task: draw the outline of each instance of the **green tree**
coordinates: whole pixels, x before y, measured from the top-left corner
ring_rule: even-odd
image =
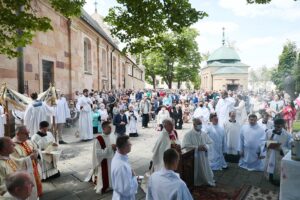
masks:
[[[197,44],[195,40],[199,33],[194,29],[190,28],[186,28],[180,33],[174,32],[170,32],[164,33],[160,35],[161,39],[160,43],[158,43],[156,48],[153,48],[145,52],[143,61],[146,68],[146,76],[150,77],[153,85],[155,76],[160,75],[169,88],[172,88],[172,83],[175,81],[179,82],[179,85],[184,81],[190,80],[199,73],[199,66],[201,59]]]
[[[145,67],[145,71],[146,81],[153,85],[154,90],[156,87],[156,78],[159,73],[160,70],[164,65],[163,59],[161,53],[157,51],[145,51],[143,54],[143,64]]]
[[[299,51],[297,63],[295,66],[294,73],[294,78],[296,83],[295,85],[295,89],[297,93],[300,93],[300,53]]]
[[[292,75],[293,71],[297,61],[297,48],[295,42],[288,41],[284,46],[281,54],[279,57],[279,62],[277,68],[273,71],[271,76],[272,80],[279,90],[283,90],[284,88],[284,80],[286,76]]]
[[[122,50],[134,53],[140,53],[147,49],[150,49],[158,43],[160,43],[161,37],[161,33],[170,31],[173,32],[181,32],[183,28],[188,27],[207,15],[205,12],[199,11],[191,7],[189,0],[150,0],[146,1],[136,0],[116,0],[120,5],[110,9],[108,15],[105,19],[112,27],[111,31],[112,35],[120,39],[120,41],[126,44],[126,47]],[[141,38],[145,41],[142,43],[138,40]]]
[[[0,54],[4,54],[11,58],[19,56],[19,55],[16,49],[18,47],[24,47],[32,42],[32,40],[36,32],[42,31],[45,32],[52,29],[51,24],[51,20],[46,17],[42,17],[37,15],[37,11],[35,10],[36,4],[36,0],[1,0],[0,3],[0,39],[1,43],[0,48]],[[85,2],[85,0],[49,0],[49,2],[54,9],[62,14],[68,18],[72,16],[77,16],[81,13],[81,9]]]
[[[267,4],[271,2],[273,0],[247,0],[248,3],[251,4],[255,3],[258,4]],[[299,0],[295,0],[293,1],[297,1]]]

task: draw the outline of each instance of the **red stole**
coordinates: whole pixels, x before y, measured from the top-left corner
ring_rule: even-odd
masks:
[[[104,193],[109,187],[109,181],[108,166],[107,159],[103,159],[101,162],[101,166],[102,176],[103,188],[102,186],[101,192]],[[98,142],[100,143],[101,149],[105,149],[106,147],[106,145],[104,140],[102,136],[100,134],[97,138]]]

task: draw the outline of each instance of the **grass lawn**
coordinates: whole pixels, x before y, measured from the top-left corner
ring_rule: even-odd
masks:
[[[300,120],[296,120],[293,125],[293,132],[299,132],[300,130]]]

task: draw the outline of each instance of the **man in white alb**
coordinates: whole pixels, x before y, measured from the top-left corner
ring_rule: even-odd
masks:
[[[207,185],[215,186],[215,182],[213,178],[213,176],[214,176],[209,164],[208,155],[207,150],[208,152],[209,147],[212,143],[212,141],[208,135],[207,134],[207,133],[202,130],[202,123],[200,119],[198,118],[194,118],[193,121],[193,129],[186,133],[183,140],[182,144],[183,148],[188,147],[195,148],[194,163],[194,185],[196,186],[200,186],[204,184]]]
[[[112,160],[111,169],[111,174],[113,191],[113,195],[112,200],[135,200],[135,195],[137,192],[138,186],[137,177],[131,167],[128,160],[128,155],[127,155],[131,150],[131,145],[132,145],[129,140],[129,136],[125,135],[124,136],[120,136],[118,137],[116,142],[117,150]]]
[[[93,139],[93,133],[92,114],[92,104],[93,104],[91,100],[88,96],[88,91],[89,90],[85,89],[83,91],[83,96],[79,98],[76,106],[79,111],[80,109],[79,124],[79,132],[81,140],[85,141]]]

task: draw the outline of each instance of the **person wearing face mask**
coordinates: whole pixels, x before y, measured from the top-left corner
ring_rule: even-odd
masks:
[[[206,185],[215,186],[215,182],[213,178],[213,173],[210,167],[209,161],[208,158],[208,153],[209,147],[212,143],[213,142],[206,132],[203,131],[202,127],[202,123],[200,119],[198,118],[194,118],[193,121],[193,129],[186,133],[183,139],[183,140],[182,144],[183,148],[189,147],[190,148],[195,148],[194,159],[194,185],[197,186]]]
[[[206,126],[209,120],[209,117],[210,113],[207,107],[206,106],[205,107],[203,102],[202,100],[199,104],[199,108],[198,106],[194,112],[193,117],[194,118],[199,118],[202,122],[204,127]]]
[[[170,116],[169,111],[165,108],[167,107],[163,105],[157,115],[157,126],[160,131],[163,129],[163,125],[162,125],[164,120],[170,118]]]
[[[280,179],[280,170],[281,162],[282,158],[286,155],[291,148],[291,142],[292,138],[291,134],[286,131],[283,127],[284,127],[285,121],[282,119],[276,119],[274,122],[274,129],[271,129],[267,131],[266,137],[266,141],[265,145],[266,149],[265,170],[265,173],[270,182],[276,185],[279,185]]]

